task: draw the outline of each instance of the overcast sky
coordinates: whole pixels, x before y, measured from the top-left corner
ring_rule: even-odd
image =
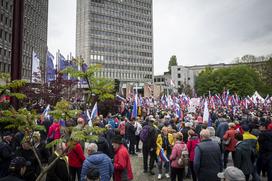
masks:
[[[160,74],[167,70],[168,62],[172,55],[176,55],[178,60],[178,65],[193,65],[217,63],[226,63],[230,62],[236,57],[240,57],[246,54],[252,54],[257,56],[271,54],[272,52],[272,0],[153,0],[154,43],[154,68],[155,75]],[[48,49],[54,54],[59,48],[62,54],[67,55],[70,51],[74,56],[75,52],[75,37],[76,15],[76,0],[49,0],[49,16],[48,39]]]

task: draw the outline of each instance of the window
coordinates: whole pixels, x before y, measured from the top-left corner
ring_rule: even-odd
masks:
[[[181,78],[181,74],[178,74],[178,78]]]
[[[181,85],[181,81],[178,81],[178,85],[180,86]]]

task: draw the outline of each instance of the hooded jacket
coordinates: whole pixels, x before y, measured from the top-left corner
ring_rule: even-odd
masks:
[[[96,152],[87,157],[83,164],[81,174],[81,181],[85,181],[86,180],[86,176],[88,172],[89,169],[94,167],[98,169],[100,174],[101,180],[102,181],[108,181],[110,180],[112,175],[113,175],[113,165],[110,158],[105,154],[100,152]]]
[[[130,159],[128,152],[124,145],[121,144],[119,148],[116,150],[114,158],[114,181],[132,180],[133,179],[133,175],[131,166]]]
[[[190,138],[189,139],[187,143],[187,146],[189,154],[189,159],[190,161],[194,161],[195,151],[195,149],[196,145],[200,142],[200,138],[199,140],[198,136],[194,136]]]
[[[253,151],[250,144],[248,142],[242,141],[237,143],[236,148],[234,159],[234,166],[242,170],[245,175],[251,175],[249,174],[253,173],[253,165],[251,160],[253,155]]]

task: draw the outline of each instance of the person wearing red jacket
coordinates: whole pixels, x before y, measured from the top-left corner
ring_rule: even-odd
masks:
[[[223,137],[223,139],[225,142],[229,142],[230,143],[223,145],[225,146],[224,149],[224,168],[228,167],[227,166],[228,160],[228,156],[231,151],[232,155],[232,159],[234,158],[234,154],[235,148],[237,141],[235,138],[236,133],[237,133],[239,132],[235,130],[235,126],[237,126],[233,123],[229,123],[229,130],[227,130]]]
[[[187,147],[189,155],[189,164],[192,175],[193,181],[196,181],[197,180],[195,171],[194,170],[193,165],[195,164],[193,164],[195,153],[195,149],[196,145],[200,142],[200,140],[198,136],[194,131],[194,129],[193,131],[192,129],[188,131],[189,138],[188,139],[187,143]]]
[[[113,136],[112,143],[115,153],[114,160],[114,181],[133,180],[133,175],[131,166],[130,159],[128,152],[126,148],[122,143],[122,137],[119,135]]]
[[[61,136],[60,131],[60,125],[58,121],[59,120],[54,120],[54,123],[49,127],[48,136],[48,142],[50,142],[57,139],[60,139]]]
[[[71,148],[68,151],[68,156],[69,170],[71,178],[71,181],[76,181],[76,175],[79,181],[80,181],[80,178],[82,166],[85,159],[84,153],[82,148],[80,144],[80,143],[73,141]]]

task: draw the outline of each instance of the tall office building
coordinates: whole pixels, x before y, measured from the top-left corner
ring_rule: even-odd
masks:
[[[81,57],[89,64],[101,64],[103,67],[101,71],[97,72],[96,76],[117,79],[124,83],[125,82],[152,82],[153,78],[153,39],[152,6],[152,0],[77,0],[77,16],[76,39],[76,56]]]
[[[31,79],[31,75],[32,61],[33,51],[36,53],[41,62],[45,62],[46,58],[47,46],[47,38],[48,16],[48,0],[25,0],[24,15],[24,34],[23,47],[22,70],[22,78],[29,80]],[[12,32],[13,6],[13,0],[0,0],[0,72],[4,72],[8,73],[11,69],[11,54]]]

